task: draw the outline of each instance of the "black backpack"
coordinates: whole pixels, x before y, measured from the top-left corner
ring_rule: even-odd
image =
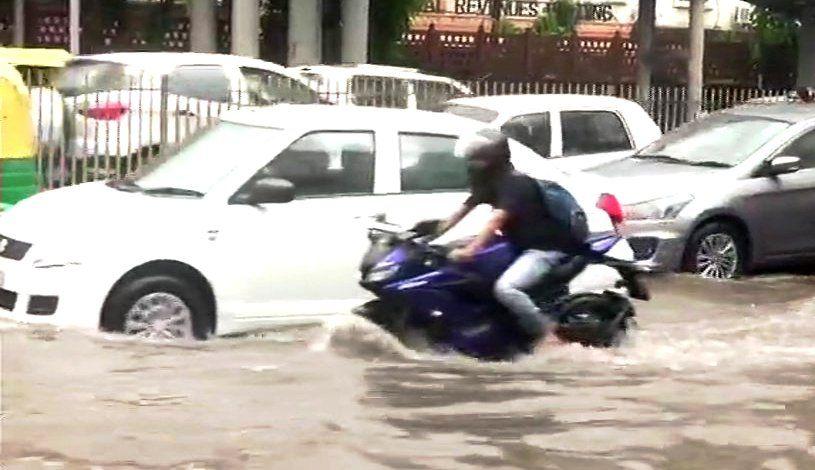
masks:
[[[568,235],[570,243],[576,248],[583,247],[587,242],[590,233],[587,220],[587,216],[570,192],[558,184],[550,181],[540,180],[535,179],[541,191],[542,196],[550,217],[558,224],[563,231],[563,233]]]

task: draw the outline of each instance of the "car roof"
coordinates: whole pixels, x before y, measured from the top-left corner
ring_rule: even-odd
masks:
[[[720,112],[728,114],[744,116],[759,117],[784,121],[791,123],[797,123],[809,120],[815,119],[815,103],[811,104],[801,103],[750,103],[723,110]]]
[[[406,79],[452,82],[456,80],[444,76],[428,74],[414,68],[369,64],[341,64],[339,65],[307,65],[290,68],[301,73],[313,72],[321,75],[330,76],[351,76],[355,75],[370,76],[381,76]]]
[[[552,107],[560,108],[572,106],[581,107],[594,107],[616,109],[637,104],[622,98],[599,95],[565,94],[521,94],[519,95],[499,95],[459,98],[448,100],[449,104],[478,107],[495,111],[501,113],[505,112],[519,114],[533,112]]]
[[[278,104],[273,106],[247,108],[225,112],[221,117],[222,121],[233,122],[247,125],[285,129],[308,130],[316,129],[333,130],[344,130],[373,129],[385,126],[390,126],[402,131],[458,134],[475,131],[484,127],[483,123],[445,113],[440,113],[427,111],[355,106]]]
[[[125,52],[121,53],[108,53],[76,56],[74,60],[89,60],[110,62],[141,67],[161,73],[165,73],[178,66],[189,65],[225,65],[243,67],[254,67],[273,71],[291,76],[293,75],[283,66],[275,63],[248,57],[234,55],[185,52]]]

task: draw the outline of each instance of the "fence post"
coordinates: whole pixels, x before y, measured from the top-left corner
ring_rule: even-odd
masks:
[[[425,41],[426,51],[426,55],[425,56],[427,64],[430,65],[434,63],[436,45],[438,36],[436,30],[435,23],[431,23],[426,33]]]
[[[531,52],[532,48],[532,38],[533,40],[532,28],[527,28],[524,34],[523,50],[523,54],[524,74],[526,79],[529,79],[532,75],[532,56]]]
[[[160,91],[160,129],[159,152],[160,154],[166,147],[168,136],[168,118],[169,120],[168,112],[168,104],[169,86],[168,88],[169,75],[164,74],[161,78]]]
[[[473,71],[476,76],[483,76],[484,50],[486,46],[486,34],[484,24],[480,24],[475,37],[475,52],[474,63],[472,67]]]
[[[611,82],[620,84],[624,75],[623,71],[625,67],[625,55],[622,37],[619,30],[615,32],[615,33],[610,45],[607,58],[608,60],[608,70],[611,75]]]

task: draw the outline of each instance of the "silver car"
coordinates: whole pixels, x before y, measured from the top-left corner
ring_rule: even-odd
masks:
[[[797,262],[815,256],[815,104],[791,103],[775,103],[744,106],[714,113],[681,127],[629,158],[592,169],[593,174],[609,178],[622,205],[625,221],[620,230],[628,237],[641,267],[655,271],[687,271],[714,278],[733,278],[753,268]]]

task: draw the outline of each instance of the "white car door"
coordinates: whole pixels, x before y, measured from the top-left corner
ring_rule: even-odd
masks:
[[[231,260],[223,260],[224,268],[234,272],[235,279],[221,296],[227,303],[219,307],[237,321],[255,327],[288,323],[302,323],[321,316],[345,312],[366,298],[367,294],[358,286],[358,265],[368,245],[366,226],[367,217],[382,211],[382,201],[374,195],[375,153],[375,131],[335,131],[327,130],[310,132],[296,140],[259,171],[252,179],[272,177],[288,180],[296,186],[296,199],[288,203],[266,204],[259,207],[232,204],[228,209],[228,223],[220,229],[217,236],[221,253],[231,252]]]
[[[553,161],[560,168],[567,171],[575,171],[584,170],[626,157],[634,151],[634,143],[620,114],[612,110],[566,109],[552,115],[552,127],[553,131],[552,152]]]

